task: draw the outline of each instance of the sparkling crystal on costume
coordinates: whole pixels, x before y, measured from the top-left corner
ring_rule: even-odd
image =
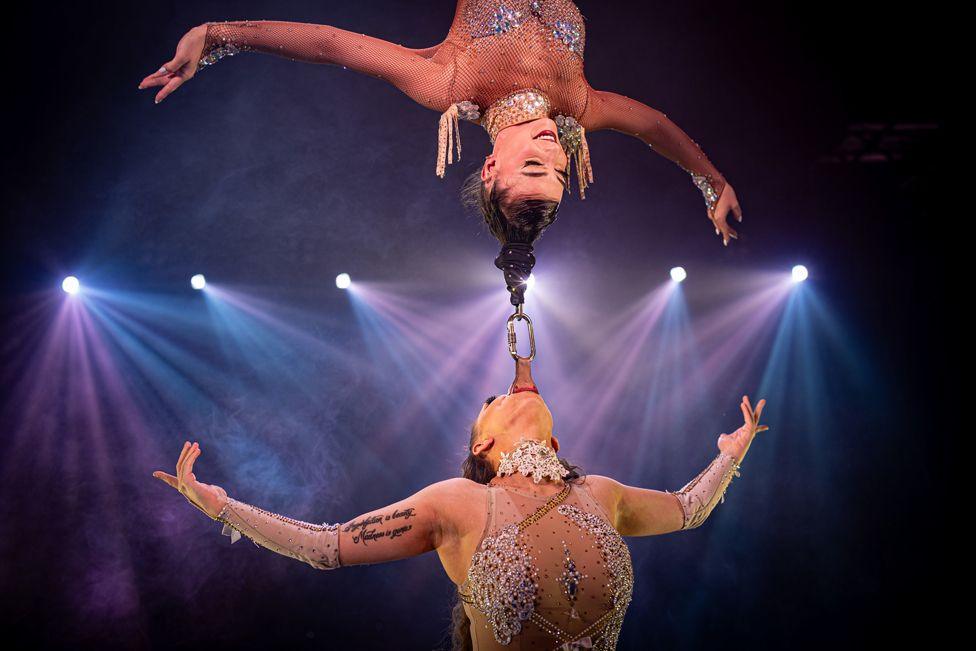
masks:
[[[492,24],[492,33],[496,35],[504,33],[516,28],[521,24],[521,13],[508,7],[504,4],[500,4],[496,10]]]
[[[565,44],[569,50],[575,52],[582,42],[582,36],[579,26],[564,20],[559,20],[554,23],[552,31],[553,37]]]
[[[579,588],[581,581],[587,576],[578,570],[575,562],[572,557],[569,549],[563,541],[564,556],[563,565],[563,572],[557,580],[562,586],[564,595],[570,603],[571,607],[569,613],[570,617],[577,620],[579,616],[575,608],[575,603],[579,594]]]
[[[232,44],[228,44],[213,49],[199,60],[199,65],[200,67],[212,65],[227,56],[232,56],[237,54],[243,50]]]
[[[523,89],[512,93],[496,101],[486,110],[482,124],[493,143],[499,131],[509,126],[540,118],[549,116],[551,105],[548,97],[541,92],[533,89]]]
[[[556,508],[557,512],[568,518],[594,538],[596,545],[600,551],[609,576],[607,585],[610,589],[613,602],[613,611],[606,632],[598,641],[594,648],[611,650],[616,648],[616,644],[626,611],[632,597],[634,581],[632,564],[628,548],[622,538],[609,522],[596,514],[586,512],[571,504],[563,504]]]
[[[521,631],[522,623],[530,618],[533,612],[538,584],[538,572],[526,547],[519,539],[519,529],[517,524],[511,524],[484,540],[480,550],[473,555],[468,574],[468,582],[478,587],[472,594],[472,604],[486,616],[492,628],[495,639],[501,644],[506,645]]]
[[[558,115],[553,118],[558,128],[558,134],[560,143],[568,153],[577,151],[581,145],[583,132],[581,127],[575,119],[570,116]]]
[[[552,42],[559,43],[572,53],[582,57],[585,43],[585,29],[582,16],[572,0],[506,0],[502,3],[495,0],[469,0],[464,7],[464,15],[469,35],[476,39],[507,34],[531,22],[553,37]]]
[[[479,106],[471,101],[466,100],[457,103],[459,119],[462,119],[467,121],[476,122],[480,119],[481,115]]]
[[[551,447],[537,440],[524,440],[510,453],[501,453],[501,458],[496,475],[502,477],[518,473],[532,478],[536,484],[545,479],[557,482],[571,473],[560,461]]]
[[[513,631],[522,630],[521,647],[612,650],[615,646],[630,598],[633,582],[631,559],[625,543],[605,519],[595,514],[602,509],[584,481],[563,483],[564,488],[541,506],[539,500],[547,498],[524,493],[512,486],[490,486],[488,494],[489,523],[477,552],[473,555],[466,579],[459,589],[462,601],[471,606],[472,628],[490,628],[497,643],[508,645]],[[568,600],[571,606],[568,611],[561,607]],[[512,518],[527,516],[516,524]],[[530,621],[533,627],[525,628],[525,621]],[[566,536],[560,543],[559,534]]]
[[[703,175],[691,173],[694,185],[702,192],[709,214],[713,213],[719,196],[712,183],[713,180],[711,175]]]

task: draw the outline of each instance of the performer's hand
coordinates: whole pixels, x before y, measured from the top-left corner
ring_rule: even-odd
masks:
[[[227,494],[225,490],[218,486],[199,482],[192,471],[194,462],[201,455],[201,450],[197,442],[191,444],[187,441],[184,445],[176,467],[176,476],[160,471],[153,472],[153,476],[163,481],[183,494],[192,504],[206,513],[212,518],[216,518],[227,501]]]
[[[711,219],[716,230],[716,234],[722,236],[723,244],[727,246],[731,239],[737,239],[737,233],[727,224],[727,218],[730,210],[740,223],[742,220],[742,212],[733,187],[727,181],[709,218]]]
[[[155,72],[144,78],[137,88],[141,89],[159,86],[163,86],[154,99],[157,104],[196,74],[205,43],[207,28],[205,24],[193,28],[186,33],[178,43],[174,57]]]
[[[755,410],[752,409],[748,396],[743,396],[741,407],[744,418],[744,425],[731,434],[721,434],[717,442],[719,450],[733,456],[741,463],[756,433],[768,430],[768,426],[759,426],[759,419],[765,403],[764,399],[760,400]]]

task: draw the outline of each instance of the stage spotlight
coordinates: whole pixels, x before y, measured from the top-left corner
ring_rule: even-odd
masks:
[[[80,281],[74,276],[65,277],[61,285],[62,290],[68,294],[71,295],[77,294],[80,290]]]
[[[531,291],[536,284],[536,278],[534,274],[530,274],[530,275],[526,282],[526,291]]]
[[[350,275],[346,273],[342,273],[337,275],[335,281],[337,288],[342,289],[346,289],[350,286],[351,282]]]
[[[792,268],[791,275],[792,281],[795,283],[804,282],[808,277],[808,272],[807,268],[803,265],[797,265]]]
[[[670,269],[670,276],[673,281],[679,283],[683,281],[687,278],[687,273],[683,267],[678,266]]]
[[[196,274],[191,277],[190,282],[192,288],[196,290],[201,290],[205,288],[206,284],[206,280],[203,274]]]

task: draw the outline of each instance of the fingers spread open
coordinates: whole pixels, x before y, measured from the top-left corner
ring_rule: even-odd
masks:
[[[754,411],[755,415],[755,421],[758,423],[760,417],[763,409],[765,405],[765,399],[761,399],[758,404]]]
[[[753,414],[747,405],[747,404],[744,400],[740,405],[741,410],[743,414],[745,424],[752,425],[754,421]]]
[[[153,476],[163,481],[175,489],[177,487],[178,481],[176,477],[162,471],[154,471]]]

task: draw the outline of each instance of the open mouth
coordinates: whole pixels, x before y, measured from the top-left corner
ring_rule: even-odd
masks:
[[[558,143],[558,139],[555,133],[550,130],[544,130],[532,138],[535,139],[539,139],[549,141],[549,142]]]

